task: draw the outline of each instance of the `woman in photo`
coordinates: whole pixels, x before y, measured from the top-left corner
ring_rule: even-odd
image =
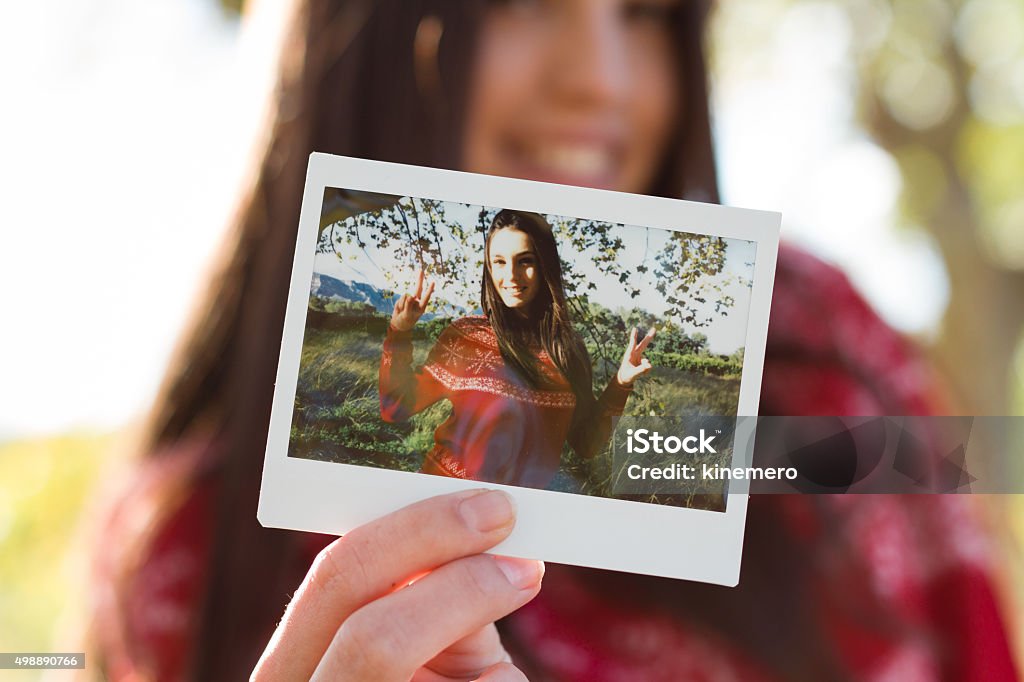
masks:
[[[638,342],[636,328],[632,329],[619,368],[597,401],[592,390],[592,363],[581,336],[574,330],[568,309],[557,247],[550,225],[539,214],[502,209],[494,219],[485,237],[480,306],[484,315],[458,319],[443,331],[421,368],[412,371],[412,329],[424,312],[434,291],[434,282],[425,286],[423,270],[418,271],[416,291],[397,300],[388,330],[380,367],[381,416],[387,421],[402,421],[444,398],[452,403],[452,415],[435,430],[435,445],[426,455],[421,472],[454,477],[539,488],[547,486],[559,468],[563,444],[567,442],[581,458],[591,458],[609,439],[613,417],[621,414],[636,378],[652,369],[643,352],[655,335],[653,328]]]

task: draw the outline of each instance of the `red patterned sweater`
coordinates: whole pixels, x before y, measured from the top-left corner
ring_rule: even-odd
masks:
[[[485,316],[459,318],[443,331],[421,368],[414,371],[412,333],[389,328],[383,349],[379,380],[382,419],[392,422],[404,420],[444,398],[452,404],[452,415],[435,430],[435,447],[426,455],[422,472],[537,488],[547,486],[559,468],[563,446],[567,441],[579,456],[590,458],[606,443],[611,431],[612,417],[621,414],[631,390],[613,379],[577,429],[571,429],[577,402],[569,384],[544,350],[537,350],[544,388],[530,388],[514,373],[501,356],[494,331]]]

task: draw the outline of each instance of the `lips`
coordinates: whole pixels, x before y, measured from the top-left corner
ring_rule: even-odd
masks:
[[[610,150],[601,146],[562,144],[540,147],[530,151],[529,160],[539,167],[553,172],[579,176],[596,176],[610,173],[614,167],[614,157]]]
[[[582,135],[577,138],[532,139],[527,142],[509,142],[504,150],[506,158],[519,176],[554,183],[605,188],[616,187],[617,171],[621,164],[621,146],[607,137]]]

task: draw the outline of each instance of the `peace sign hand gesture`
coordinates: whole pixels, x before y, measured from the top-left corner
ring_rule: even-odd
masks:
[[[421,267],[416,273],[417,281],[416,289],[413,295],[404,294],[397,301],[394,308],[390,324],[396,331],[410,331],[424,313],[429,302],[436,284],[431,280],[424,291],[424,273]]]
[[[633,327],[630,333],[629,341],[616,376],[618,382],[625,386],[631,385],[637,377],[647,373],[652,369],[652,364],[648,359],[643,357],[643,353],[655,336],[655,329],[652,327],[639,343],[637,339],[638,333],[637,328]]]

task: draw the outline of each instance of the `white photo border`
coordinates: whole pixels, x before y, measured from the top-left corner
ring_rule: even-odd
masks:
[[[513,533],[491,551],[497,554],[613,570],[693,580],[729,586],[737,586],[749,487],[747,481],[731,480],[725,512],[710,511],[534,489],[437,476],[288,457],[289,441],[312,274],[325,188],[339,188],[514,209],[753,241],[757,244],[738,404],[738,416],[755,416],[757,412],[782,214],[693,202],[312,153],[309,161],[300,217],[257,516],[263,526],[339,535],[422,498],[481,486],[504,489],[514,498],[519,512]],[[753,433],[737,430],[732,466],[748,466],[753,445]]]

